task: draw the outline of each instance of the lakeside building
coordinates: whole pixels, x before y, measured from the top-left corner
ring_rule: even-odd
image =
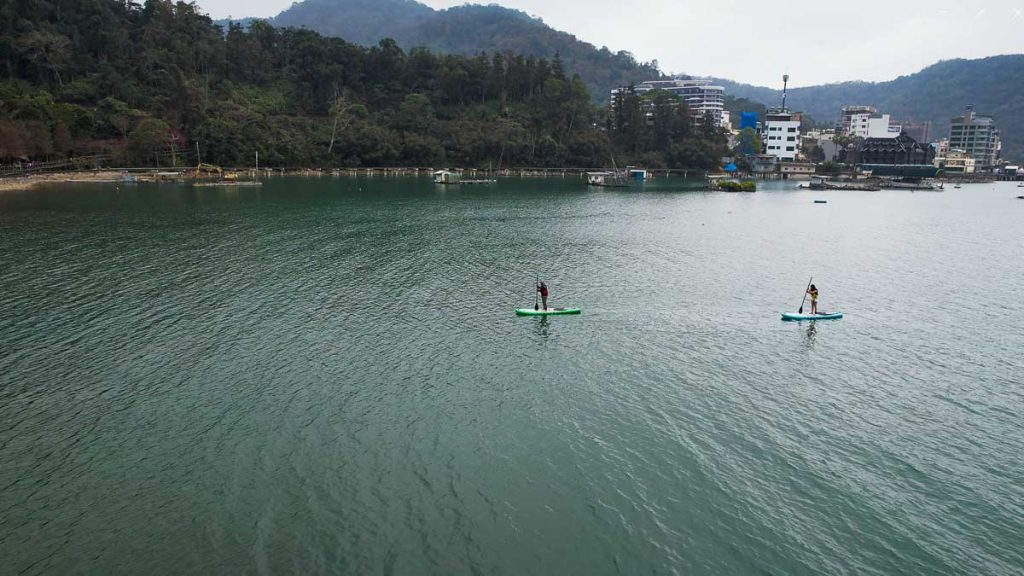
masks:
[[[761,154],[753,157],[751,161],[751,172],[755,178],[771,179],[778,173],[779,161],[776,156],[768,154]]]
[[[962,150],[974,158],[977,172],[990,172],[998,165],[1001,149],[1000,134],[995,125],[992,117],[979,115],[975,111],[973,106],[968,106],[962,116],[951,119],[949,142],[949,149]]]
[[[848,164],[899,165],[932,165],[935,155],[935,148],[928,144],[922,145],[904,133],[894,138],[859,138],[840,152],[841,161]]]
[[[867,106],[847,106],[842,109],[841,119],[838,128],[842,134],[863,138],[895,138],[903,131],[901,125],[893,124],[889,114],[878,115],[875,108]]]
[[[781,161],[795,161],[799,152],[801,118],[799,114],[794,114],[783,108],[767,110],[762,130],[762,154],[774,156]]]
[[[825,129],[823,130],[812,130],[801,135],[801,148],[806,156],[809,150],[812,150],[816,147],[821,149],[821,157],[820,161],[833,161],[837,158],[838,147],[835,141],[836,133],[836,129]],[[817,160],[813,156],[808,159]]]
[[[948,173],[974,174],[976,170],[976,160],[964,150],[950,149],[945,152],[943,156],[936,156],[934,160],[934,165]]]
[[[870,138],[894,138],[900,135],[902,128],[901,126],[892,124],[889,113],[876,117],[869,117],[863,120],[854,130],[851,135],[855,137]]]
[[[723,120],[724,105],[725,89],[721,86],[714,85],[711,80],[699,79],[677,78],[679,79],[646,81],[636,85],[635,90],[639,95],[657,89],[673,93],[686,103],[692,115],[698,119],[704,118],[706,114],[711,114],[715,121],[716,125],[725,127]],[[611,95],[613,106],[620,87],[611,91]]]
[[[783,161],[778,163],[778,172],[782,180],[809,180],[816,170],[816,165],[812,162],[795,162]]]
[[[931,121],[927,121],[923,122],[902,122],[902,131],[919,142],[931,142],[932,140],[933,125]]]
[[[842,134],[850,134],[855,123],[854,118],[870,117],[878,112],[874,107],[868,106],[855,105],[842,108],[841,113],[841,117],[836,129]]]

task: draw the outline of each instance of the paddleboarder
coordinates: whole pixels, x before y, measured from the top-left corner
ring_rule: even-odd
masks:
[[[541,297],[542,301],[542,310],[548,310],[547,302],[547,298],[549,293],[547,285],[544,281],[538,281],[536,287]]]
[[[817,305],[819,296],[819,292],[815,285],[811,284],[806,293],[811,296],[811,314],[816,316],[817,312]]]

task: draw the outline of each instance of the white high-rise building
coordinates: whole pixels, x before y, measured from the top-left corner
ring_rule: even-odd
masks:
[[[837,128],[841,134],[852,134],[855,125],[863,125],[866,129],[866,120],[876,114],[877,110],[873,107],[869,106],[848,106],[843,108],[840,122]]]
[[[701,79],[675,79],[671,80],[646,81],[636,85],[636,93],[643,93],[658,89],[673,93],[686,103],[692,115],[698,118],[703,118],[709,112],[714,118],[715,124],[719,126],[723,124],[724,99],[725,93],[724,87],[713,85],[711,80]],[[618,90],[612,90],[612,99],[613,103]]]
[[[867,106],[850,106],[843,108],[839,128],[843,134],[864,138],[896,138],[902,131],[902,126],[893,124],[888,114],[878,115],[875,108]]]
[[[766,113],[762,129],[762,153],[774,156],[780,160],[795,161],[799,152],[800,140],[800,120],[793,114],[784,109],[774,109]]]
[[[893,138],[898,137],[902,130],[901,126],[892,124],[890,118],[890,114],[884,114],[879,117],[874,117],[867,114],[855,114],[850,117],[851,124],[849,134],[854,137],[871,138]]]

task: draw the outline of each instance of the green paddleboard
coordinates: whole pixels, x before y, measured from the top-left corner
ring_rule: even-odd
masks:
[[[515,314],[519,316],[537,316],[560,315],[580,314],[581,310],[578,308],[550,308],[541,310],[527,309],[516,309]]]

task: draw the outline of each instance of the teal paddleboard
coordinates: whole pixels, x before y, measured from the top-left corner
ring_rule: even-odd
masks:
[[[560,315],[580,314],[581,310],[578,308],[550,308],[541,310],[527,309],[516,309],[515,314],[519,316],[537,316]]]
[[[842,312],[830,313],[808,314],[791,313],[783,312],[782,314],[782,320],[787,321],[819,320],[835,320],[843,318],[844,314]]]

